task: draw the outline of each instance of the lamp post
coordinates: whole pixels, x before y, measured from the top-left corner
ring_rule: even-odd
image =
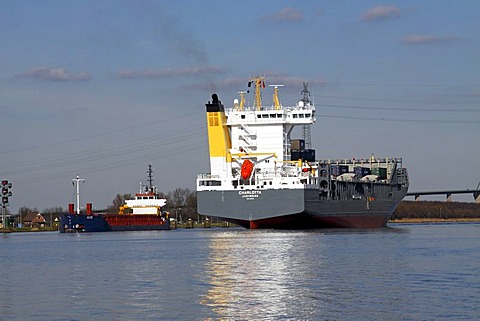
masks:
[[[178,211],[181,211],[182,209],[182,207],[178,207],[175,209],[176,213],[176,219],[177,225],[179,221],[178,220]],[[181,218],[181,213],[180,215],[180,220]]]

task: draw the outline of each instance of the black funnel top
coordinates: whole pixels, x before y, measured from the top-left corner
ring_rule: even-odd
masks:
[[[217,94],[213,94],[212,96],[212,100],[211,102],[209,101],[206,105],[206,111],[209,112],[224,112],[224,107],[220,100],[218,98]]]

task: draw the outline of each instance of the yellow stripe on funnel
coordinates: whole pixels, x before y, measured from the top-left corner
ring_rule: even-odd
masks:
[[[228,129],[226,125],[226,118],[224,112],[207,112],[207,123],[210,153],[210,157],[226,157],[231,147],[231,142],[230,135]]]

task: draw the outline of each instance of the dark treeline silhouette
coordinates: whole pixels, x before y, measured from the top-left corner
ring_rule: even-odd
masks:
[[[404,219],[422,219],[426,218],[433,219],[469,219],[480,218],[480,204],[473,203],[459,202],[424,201],[402,201],[394,213],[392,217],[393,220]]]

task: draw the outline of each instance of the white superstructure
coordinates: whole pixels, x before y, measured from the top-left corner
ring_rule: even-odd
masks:
[[[156,193],[138,193],[135,195],[135,199],[131,200],[125,200],[126,205],[125,207],[133,209],[133,214],[159,214],[162,208],[166,203],[166,199],[160,199]]]
[[[153,169],[151,165],[149,165],[147,173],[148,173],[148,186],[145,186],[140,183],[140,188],[139,193],[135,193],[135,198],[131,200],[125,200],[125,204],[119,208],[119,214],[123,214],[125,208],[131,208],[134,214],[160,214],[163,207],[166,203],[166,199],[160,198],[157,189],[157,187],[153,185]]]
[[[260,90],[264,85],[263,77],[250,79],[255,87],[255,105],[248,107],[244,106],[243,92],[241,92],[241,103],[235,100],[234,107],[224,110],[220,102],[218,107],[212,103],[211,111],[207,113],[207,122],[209,135],[211,174],[200,174],[197,180],[197,190],[226,190],[235,189],[240,185],[263,185],[263,188],[301,188],[299,178],[314,178],[314,171],[310,171],[313,165],[297,159],[292,161],[292,149],[290,135],[294,126],[315,124],[315,108],[312,104],[299,101],[295,106],[285,107],[279,101],[278,89],[279,85],[274,85],[273,102],[271,106],[262,106]],[[254,165],[251,173],[242,172],[242,167],[247,159]],[[302,172],[304,168],[310,170]]]

